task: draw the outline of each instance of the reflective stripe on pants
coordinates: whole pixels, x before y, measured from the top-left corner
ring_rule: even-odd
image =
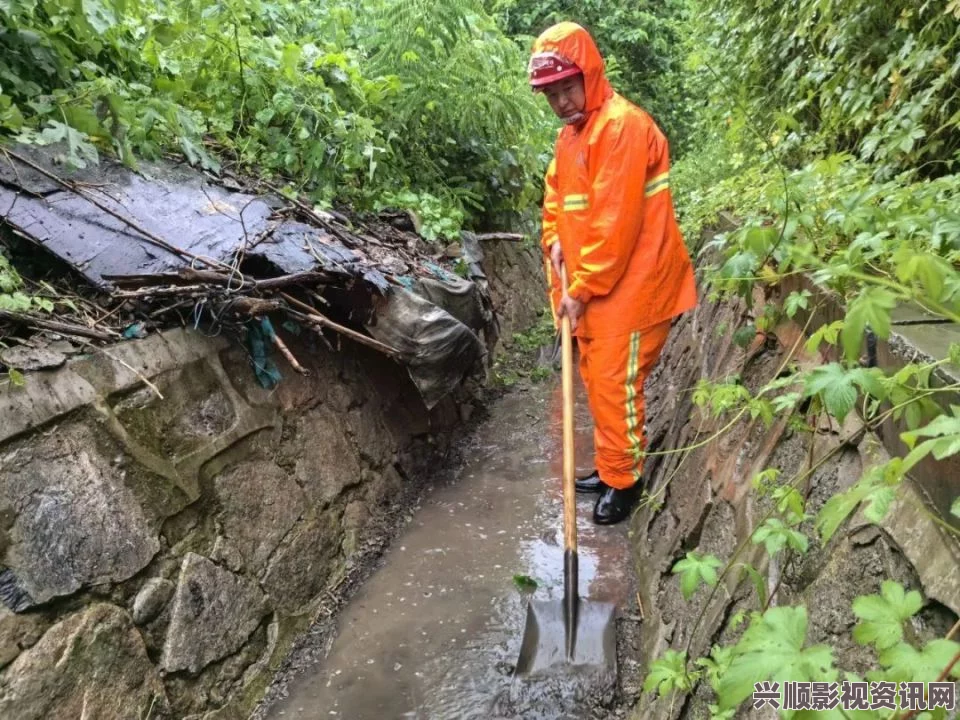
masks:
[[[671,320],[627,335],[590,339],[578,338],[580,357],[580,372],[586,388],[590,408],[594,421],[594,443],[596,467],[603,482],[611,487],[623,489],[633,486],[641,478],[646,440],[643,431],[645,420],[644,383],[660,356],[670,331]]]

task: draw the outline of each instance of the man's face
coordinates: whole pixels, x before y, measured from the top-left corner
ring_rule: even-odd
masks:
[[[567,123],[574,123],[579,121],[582,117],[586,102],[582,73],[558,81],[545,86],[543,92],[554,113],[562,120]]]

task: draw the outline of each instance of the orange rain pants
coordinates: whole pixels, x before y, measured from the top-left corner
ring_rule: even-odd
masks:
[[[668,320],[645,330],[617,336],[594,339],[577,338],[580,357],[580,373],[586,387],[591,413],[594,418],[594,443],[596,467],[603,482],[609,486],[620,489],[629,488],[641,479],[643,464],[642,452],[646,449],[646,439],[643,434],[645,415],[644,382],[656,363],[668,337],[672,323]]]
[[[545,179],[542,243],[554,318],[563,292],[549,260],[553,244],[559,242],[570,280],[569,295],[585,304],[575,332],[581,353],[581,371],[594,420],[596,461],[601,480],[612,487],[627,488],[639,480],[642,468],[644,401],[644,381],[661,353],[673,318],[697,305],[696,286],[691,262],[676,221],[669,181],[669,146],[666,138],[649,114],[615,92],[606,77],[603,59],[588,32],[575,23],[562,22],[546,30],[535,42],[533,52],[559,55],[582,69],[585,95],[584,118],[580,124],[564,126],[557,137],[554,156]]]

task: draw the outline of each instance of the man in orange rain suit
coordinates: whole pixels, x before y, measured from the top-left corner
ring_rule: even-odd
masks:
[[[666,341],[674,317],[696,306],[697,298],[692,265],[676,221],[669,184],[669,151],[667,139],[650,116],[615,92],[606,78],[604,62],[589,32],[573,22],[562,22],[544,31],[535,42],[528,70],[532,89],[543,92],[553,110],[565,123],[556,140],[555,154],[546,176],[542,240],[555,320],[569,314],[580,354],[580,370],[593,416],[596,471],[576,481],[578,492],[599,492],[593,515],[596,524],[615,524],[628,516],[636,498],[646,444],[645,432],[644,381],[656,363]],[[566,263],[569,286],[565,295],[560,286],[560,263]]]

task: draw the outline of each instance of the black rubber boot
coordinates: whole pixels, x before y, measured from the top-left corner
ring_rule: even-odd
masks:
[[[591,474],[585,477],[576,479],[575,484],[576,492],[585,494],[598,493],[608,487],[601,481],[597,470],[593,470]]]
[[[621,490],[610,487],[606,487],[597,500],[593,515],[594,523],[598,525],[612,525],[620,522],[628,517],[635,503],[637,495],[637,487],[635,485],[629,489]]]

